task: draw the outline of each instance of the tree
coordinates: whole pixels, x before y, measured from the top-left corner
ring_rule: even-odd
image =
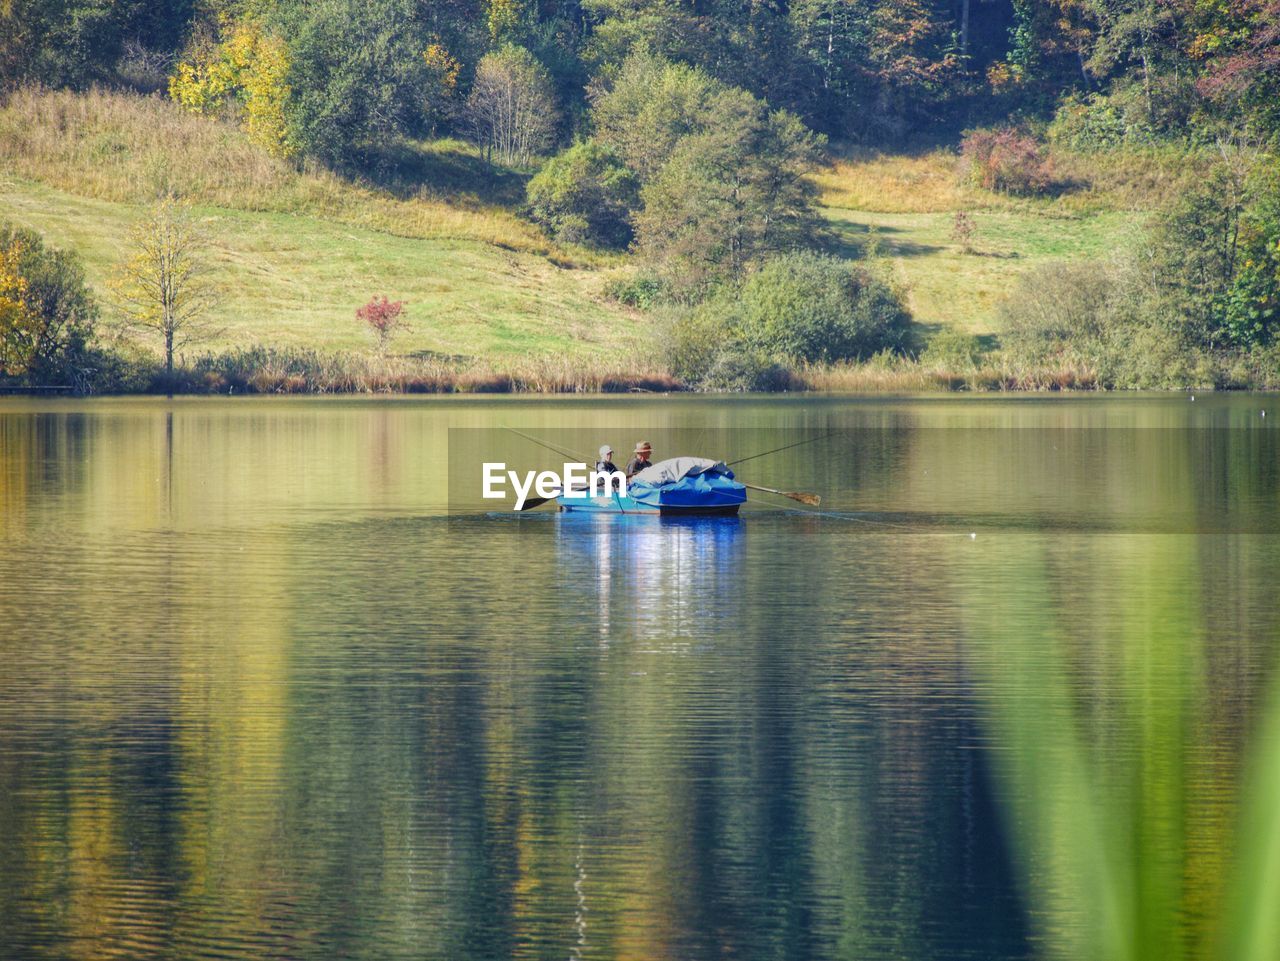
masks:
[[[82,373],[79,364],[94,328],[98,310],[86,286],[80,261],[73,253],[46,247],[38,234],[28,230],[0,224],[0,370],[31,384],[78,383]]]
[[[11,375],[25,373],[38,333],[38,319],[27,300],[27,282],[21,271],[20,263],[23,252],[22,242],[15,238],[0,248],[0,371]]]
[[[484,56],[479,62],[465,111],[474,140],[491,155],[496,155],[502,163],[523,165],[548,149],[554,141],[557,118],[550,77],[545,68],[523,47],[508,45]]]
[[[815,187],[808,177],[818,159],[822,141],[789,112],[769,110],[768,105],[743,90],[728,89],[709,102],[709,116],[718,118],[713,127],[678,139],[670,159],[642,190],[643,209],[636,217],[637,242],[642,256],[678,299],[696,300],[717,284],[738,277],[749,263],[774,253],[807,246],[821,234],[821,222],[814,209]]]
[[[629,56],[608,88],[599,86],[592,92],[591,119],[599,142],[612,150],[644,181],[650,180],[670,158],[676,144],[682,137],[703,131],[716,119],[710,110],[712,99],[726,90],[725,86],[700,69],[672,62],[644,53]]]
[[[0,4],[0,88],[26,82],[82,88],[96,81],[111,80],[126,39],[145,39],[149,45],[170,50],[179,45],[195,9],[192,0],[174,0],[164,3],[111,0],[3,0]]]
[[[291,139],[306,153],[337,167],[366,166],[378,160],[391,140],[423,130],[426,124],[425,100],[432,78],[424,53],[434,38],[417,19],[418,6],[410,0],[320,0],[314,3],[295,3],[284,17],[282,33],[289,38],[287,82],[290,92],[285,112]]]
[[[118,265],[110,284],[130,325],[157,336],[162,344],[168,382],[173,383],[174,351],[217,335],[210,325],[209,314],[218,301],[208,257],[212,239],[194,215],[189,205],[172,196],[167,196],[157,203],[150,216],[131,230],[128,257]]]
[[[390,302],[385,295],[380,299],[376,296],[356,311],[356,318],[370,328],[377,340],[379,356],[385,356],[390,340],[403,324],[404,301]]]
[[[1274,134],[1280,131],[1280,0],[1238,0],[1232,3],[1203,6],[1215,15],[1190,44],[1193,53],[1207,61],[1205,72],[1198,82],[1198,89],[1216,103],[1228,108],[1242,109],[1246,115],[1260,122],[1264,133]]]
[[[1280,179],[1255,149],[1222,145],[1223,161],[1188,189],[1161,215],[1154,236],[1154,265],[1168,302],[1167,317],[1191,343],[1211,350],[1226,347],[1247,347],[1272,341],[1280,331]]]
[[[210,113],[233,101],[239,104],[249,136],[277,156],[289,156],[296,152],[296,145],[289,136],[285,114],[290,92],[287,81],[289,62],[284,40],[266,31],[256,20],[232,24],[225,39],[217,46],[201,50],[187,61],[178,64],[168,83],[170,98],[193,112]]]
[[[425,69],[424,102],[423,109],[429,132],[434,134],[438,125],[452,119],[456,111],[458,84],[462,66],[437,37],[433,37],[422,54]]]
[[[591,244],[613,248],[625,248],[632,238],[631,213],[639,204],[638,178],[609,149],[589,139],[576,144],[549,160],[529,182],[527,192],[530,216],[562,241]]]

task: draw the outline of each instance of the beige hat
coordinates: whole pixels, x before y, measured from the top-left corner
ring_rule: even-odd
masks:
[[[638,442],[635,448],[635,453],[650,452],[652,449],[648,442]]]

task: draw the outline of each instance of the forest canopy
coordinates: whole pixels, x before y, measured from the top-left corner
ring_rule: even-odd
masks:
[[[891,144],[916,136],[950,137],[964,128],[1016,118],[1058,119],[1078,141],[1103,144],[1187,136],[1211,139],[1225,129],[1247,128],[1260,140],[1275,137],[1280,122],[1280,0],[1231,0],[1213,5],[1190,0],[800,0],[787,4],[702,0],[684,5],[651,0],[183,0],[6,0],[0,7],[0,83],[80,87],[103,82],[173,90],[176,99],[202,111],[223,100],[242,113],[247,125],[279,152],[309,155],[335,165],[375,163],[388,139],[432,133],[468,133],[476,112],[465,109],[478,81],[492,85],[494,55],[515,63],[512,47],[527,53],[532,66],[518,72],[538,79],[533,101],[548,100],[552,139],[563,146],[590,132],[592,92],[610,87],[637,53],[694,69],[726,87],[741,89],[838,141]],[[540,130],[531,145],[553,142]]]

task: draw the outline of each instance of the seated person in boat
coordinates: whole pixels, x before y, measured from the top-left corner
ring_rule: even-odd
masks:
[[[609,473],[618,472],[619,468],[613,463],[612,459],[614,452],[612,448],[608,445],[603,445],[599,450],[599,459],[595,465],[595,471]]]
[[[627,465],[626,470],[626,476],[629,481],[637,473],[651,466],[650,456],[652,449],[648,442],[640,442],[636,446],[634,455]]]

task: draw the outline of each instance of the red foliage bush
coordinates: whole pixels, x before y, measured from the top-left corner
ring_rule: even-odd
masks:
[[[384,351],[391,337],[401,324],[404,306],[404,301],[390,302],[386,296],[379,298],[375,296],[365,305],[356,311],[356,318],[364,323],[377,335],[379,351]]]
[[[1045,156],[1036,138],[1014,127],[1004,127],[971,131],[963,139],[961,149],[970,177],[986,189],[1026,195],[1043,194],[1053,187],[1055,179],[1051,160]]]

